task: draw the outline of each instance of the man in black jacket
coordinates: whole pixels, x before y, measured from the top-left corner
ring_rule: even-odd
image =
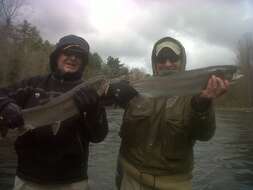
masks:
[[[80,111],[80,114],[66,120],[61,123],[61,127],[57,135],[53,135],[51,126],[46,126],[32,130],[17,138],[15,145],[18,158],[18,162],[14,190],[22,189],[26,190],[31,189],[88,189],[87,178],[87,174],[88,152],[89,142],[99,142],[104,139],[108,131],[108,126],[105,109],[99,102],[99,98],[95,90],[90,88],[85,88],[76,92],[74,98],[77,105]],[[82,82],[82,75],[85,67],[88,63],[89,47],[88,43],[82,38],[74,35],[69,35],[60,39],[50,57],[50,63],[51,73],[45,76],[38,76],[23,81],[10,87],[0,89],[0,117],[6,124],[10,128],[16,128],[24,124],[20,109],[33,107],[47,102],[51,98],[59,95],[71,89]]]

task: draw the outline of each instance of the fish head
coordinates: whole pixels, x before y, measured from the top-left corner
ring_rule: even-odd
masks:
[[[214,75],[223,79],[226,80],[232,81],[235,77],[236,74],[238,70],[238,67],[234,65],[221,65],[221,66],[210,68],[209,72],[210,72],[211,75]]]

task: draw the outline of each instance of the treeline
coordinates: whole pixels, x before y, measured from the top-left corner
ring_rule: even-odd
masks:
[[[26,21],[23,22],[23,23],[15,25],[0,25],[0,50],[0,82],[3,84],[7,84],[35,74],[40,74],[45,73],[48,69],[47,63],[48,61],[48,57],[53,48],[53,46],[47,41],[43,41],[36,28]]]
[[[25,20],[20,24],[0,24],[0,50],[0,84],[4,85],[12,83],[31,76],[37,75],[44,74],[49,72],[49,64],[48,66],[50,52],[51,53],[55,46],[46,40],[43,40],[37,28]],[[99,74],[108,76],[109,78],[113,78],[123,76],[129,77],[129,75],[137,75],[142,77],[146,75],[144,72],[138,69],[132,69],[131,71],[121,62],[119,58],[115,58],[110,56],[104,61],[98,53],[94,52],[95,53],[90,53],[89,60],[89,64],[85,70],[84,74],[85,78],[89,78]]]

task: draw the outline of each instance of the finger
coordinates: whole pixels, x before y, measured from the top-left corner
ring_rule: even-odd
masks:
[[[218,85],[218,89],[222,89],[220,90],[225,91],[226,90],[225,83],[221,78],[217,77],[216,78]]]
[[[223,80],[222,78],[222,81],[224,85],[225,90],[227,91],[230,85],[230,84],[228,80]]]
[[[213,77],[212,75],[209,79],[208,84],[206,90],[211,91],[209,90],[213,89],[213,84],[214,86],[213,81]]]
[[[209,80],[209,84],[208,89],[212,89],[213,87],[213,77],[210,77]]]
[[[211,76],[208,80],[207,84],[205,89],[203,90],[202,91],[200,95],[202,97],[209,97],[209,92],[212,87],[212,78]]]
[[[229,88],[230,84],[228,80],[225,80],[224,82],[227,89]]]
[[[216,76],[213,75],[212,78],[212,89],[215,90],[216,90],[218,86],[218,82],[217,81]]]
[[[217,91],[217,97],[221,96],[222,95],[227,92],[227,88],[224,80],[223,80],[219,78],[217,79],[219,83],[219,89]]]

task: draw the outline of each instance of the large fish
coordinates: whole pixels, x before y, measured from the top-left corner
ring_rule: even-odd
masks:
[[[148,78],[144,80],[133,83],[134,88],[141,94],[151,97],[168,96],[174,96],[191,95],[200,93],[207,85],[208,79],[213,75],[226,79],[233,82],[242,76],[237,74],[236,75],[237,67],[233,65],[221,65],[219,66],[214,66],[203,68],[177,73],[172,74],[167,76],[157,76]]]
[[[235,76],[238,67],[231,65],[224,65],[222,66],[215,66],[192,70],[160,77],[158,76],[148,78],[144,80],[137,81],[132,83],[132,85],[140,94],[151,97],[191,95],[200,93],[206,86],[210,76],[215,75],[228,80],[232,81],[239,78]],[[106,93],[111,83],[118,81],[116,80],[108,80],[103,77],[89,80],[77,86],[71,90],[53,99],[46,104],[27,109],[22,110],[23,115],[25,123],[24,127],[18,129],[21,135],[30,130],[47,125],[51,125],[53,133],[56,135],[60,127],[61,122],[79,113],[79,112],[74,102],[73,97],[74,93],[79,89],[86,86],[89,86],[95,89],[100,96]],[[3,137],[7,134],[8,130],[5,125],[0,125],[0,132]]]

